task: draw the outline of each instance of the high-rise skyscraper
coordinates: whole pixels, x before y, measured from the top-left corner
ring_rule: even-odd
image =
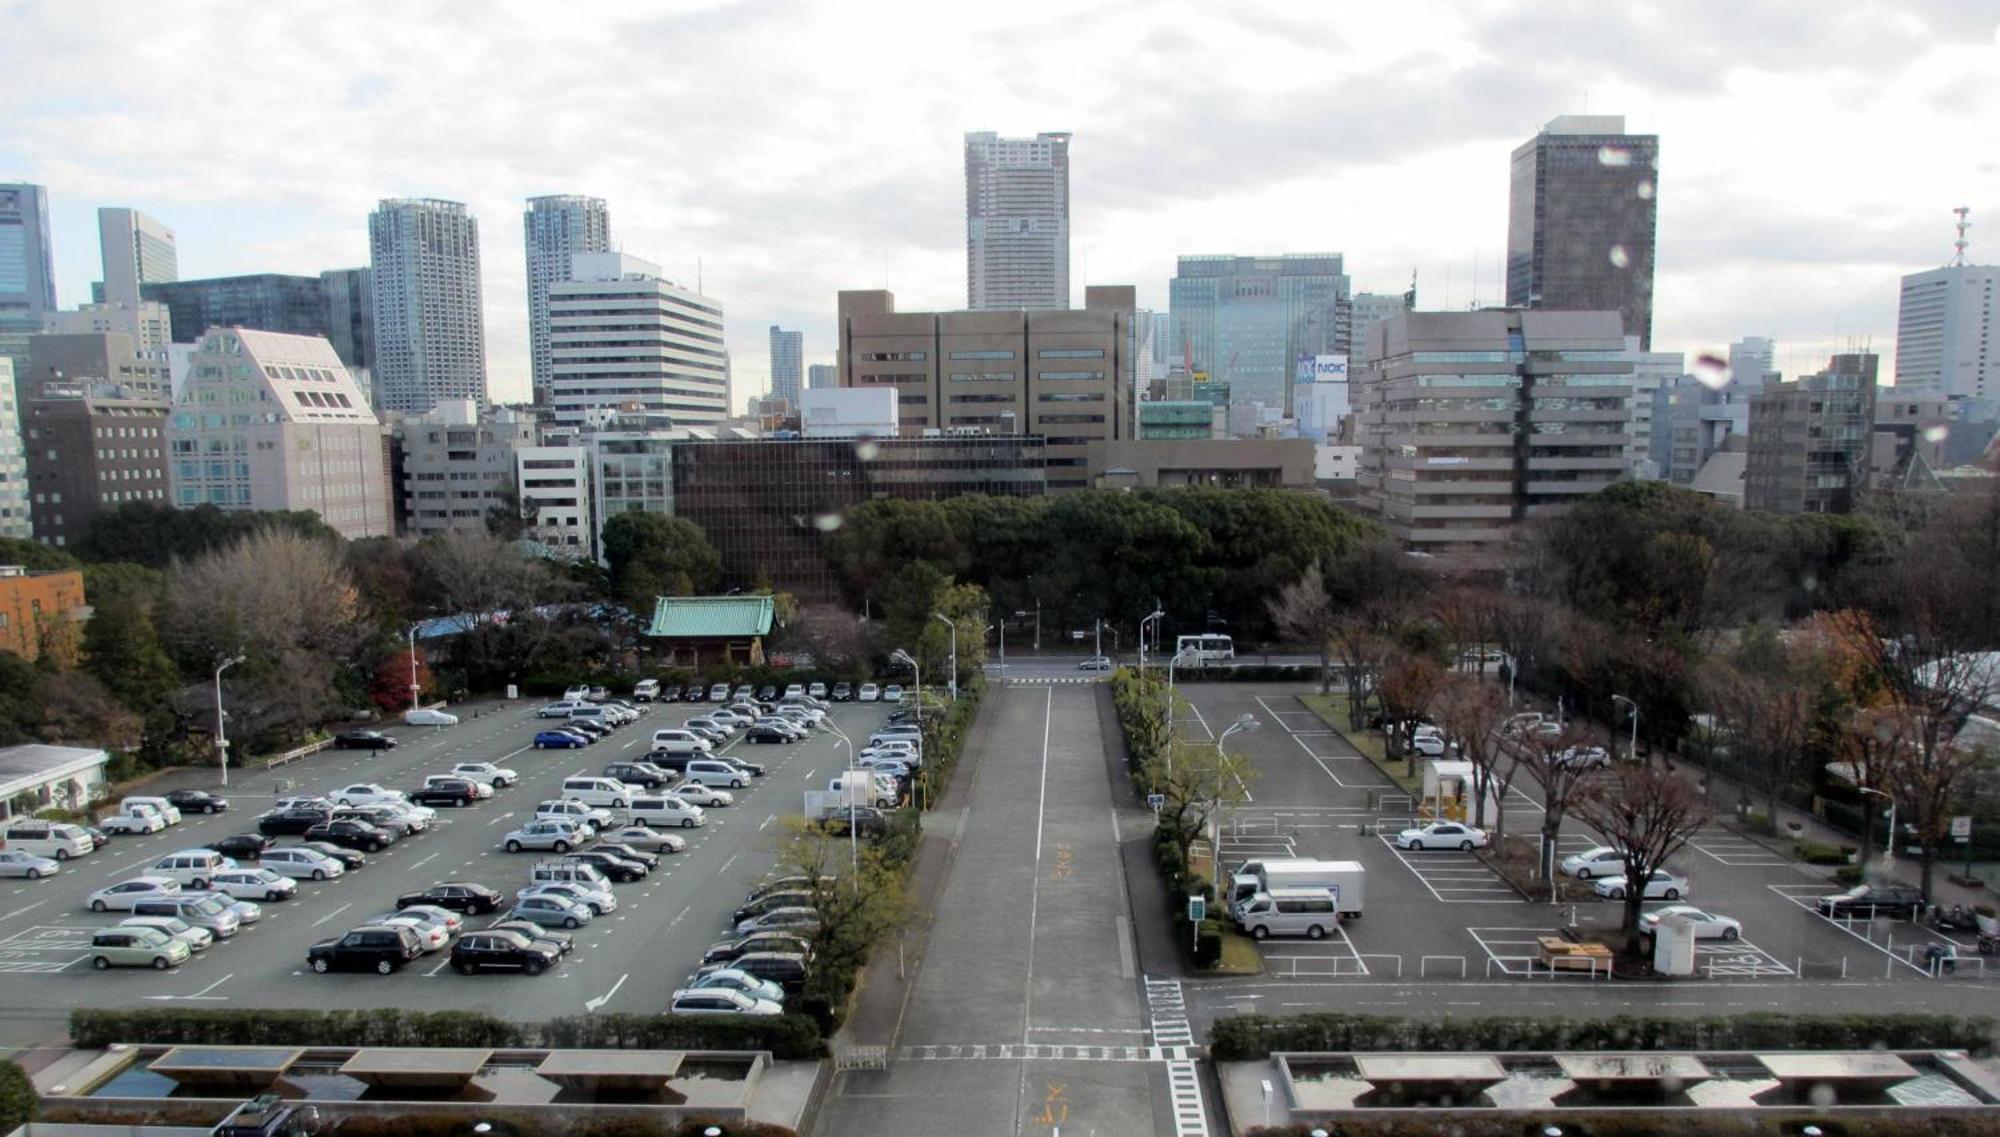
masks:
[[[0,355],[12,359],[16,372],[24,369],[28,359],[27,337],[42,332],[43,317],[57,309],[47,195],[43,186],[28,184],[0,184]]]
[[[536,403],[545,405],[553,371],[549,329],[548,297],[550,286],[570,280],[573,256],[611,251],[608,208],[603,198],[571,195],[551,195],[530,198],[523,217],[527,273],[532,382]]]
[[[1069,133],[1041,133],[1032,138],[1002,138],[993,132],[968,132],[965,137],[968,303],[970,309],[1059,309],[1069,307]]]
[[[721,422],[730,412],[722,304],[664,279],[659,266],[624,253],[576,254],[571,260],[571,279],[550,286],[549,311],[552,371],[548,402],[558,423],[579,424],[593,411],[603,409],[641,411],[668,415],[677,426]]]
[[[1330,313],[1346,310],[1350,289],[1340,253],[1269,256],[1185,256],[1178,258],[1178,272],[1170,284],[1171,342],[1168,349],[1169,360],[1192,359],[1192,370],[1230,384],[1233,403],[1259,403],[1288,415],[1299,356],[1347,352],[1345,335],[1322,335]]]
[[[1761,388],[1767,380],[1775,379],[1777,375],[1775,360],[1775,342],[1769,337],[1750,336],[1731,342],[1728,363],[1733,381],[1744,389],[1753,392]]]
[[[799,407],[803,376],[803,332],[782,330],[777,324],[769,327],[769,346],[771,379],[770,394],[785,399],[795,413]]]
[[[369,219],[376,345],[374,372],[375,403],[379,409],[414,414],[426,412],[440,399],[472,398],[483,408],[487,399],[478,225],[462,203],[430,199],[384,199]]]
[[[813,364],[808,367],[808,381],[809,389],[816,390],[837,388],[839,384],[837,366],[830,364]]]
[[[1952,265],[1902,277],[1894,374],[1896,388],[1944,395],[1958,413],[1987,418],[2000,398],[2000,346],[1992,341],[2000,326],[2000,266]]]
[[[177,250],[173,232],[157,220],[135,209],[107,207],[98,209],[99,232],[103,274],[101,302],[135,309],[141,300],[141,286],[150,283],[166,283],[178,280]]]
[[[1540,133],[1513,151],[1507,248],[1506,304],[1511,307],[1563,310],[1615,310],[1622,314],[1625,334],[1639,336],[1641,350],[1650,350],[1656,221],[1658,137],[1625,133],[1623,116],[1565,115],[1551,120]]]

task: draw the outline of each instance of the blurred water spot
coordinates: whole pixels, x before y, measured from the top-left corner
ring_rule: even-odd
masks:
[[[863,438],[856,442],[855,451],[857,458],[863,461],[873,461],[880,455],[880,445],[873,439]]]
[[[818,514],[814,519],[814,525],[820,532],[831,532],[840,528],[843,522],[842,516],[837,513]]]
[[[1733,375],[1725,359],[1709,353],[1703,353],[1697,356],[1691,372],[1698,382],[1712,390],[1718,390],[1728,385]]]
[[[1650,181],[1641,181],[1637,186],[1635,191],[1638,197],[1642,200],[1650,200],[1654,195],[1654,184]]]
[[[1599,164],[1609,167],[1625,167],[1630,165],[1632,160],[1631,152],[1627,148],[1607,145],[1600,148],[1598,155]]]
[[[1616,268],[1625,268],[1629,266],[1630,257],[1623,245],[1613,245],[1609,251],[1609,261]]]
[[[1925,441],[1935,444],[1944,442],[1949,434],[1949,426],[1940,424],[1925,428],[1922,433]]]

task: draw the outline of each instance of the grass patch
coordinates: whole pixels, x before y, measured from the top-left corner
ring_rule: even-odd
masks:
[[[1405,760],[1399,759],[1391,760],[1386,753],[1386,741],[1380,733],[1368,729],[1354,730],[1349,727],[1349,698],[1343,692],[1324,693],[1299,695],[1301,702],[1366,758],[1382,773],[1414,799],[1422,794],[1422,774],[1413,777],[1408,774]]]
[[[1221,959],[1215,967],[1203,973],[1214,975],[1257,975],[1263,972],[1262,959],[1254,940],[1232,928],[1223,933]]]

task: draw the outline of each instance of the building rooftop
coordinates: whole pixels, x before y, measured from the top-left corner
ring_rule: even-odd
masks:
[[[0,797],[11,796],[24,786],[80,768],[108,761],[107,751],[99,749],[39,744],[25,744],[0,749]]]
[[[715,597],[658,597],[654,617],[646,634],[658,637],[706,638],[752,637],[768,635],[774,622],[774,601],[770,595],[739,595]]]

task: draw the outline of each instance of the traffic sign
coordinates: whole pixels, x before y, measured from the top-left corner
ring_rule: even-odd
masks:
[[[1205,919],[1206,899],[1200,895],[1189,895],[1188,900],[1188,917],[1191,922],[1199,923]]]
[[[1957,840],[1969,840],[1972,829],[1972,817],[1965,815],[1951,817],[1950,826],[1950,836]]]
[[[1158,793],[1147,794],[1147,803],[1150,809],[1157,814],[1162,811],[1166,802],[1166,798],[1164,794]]]

